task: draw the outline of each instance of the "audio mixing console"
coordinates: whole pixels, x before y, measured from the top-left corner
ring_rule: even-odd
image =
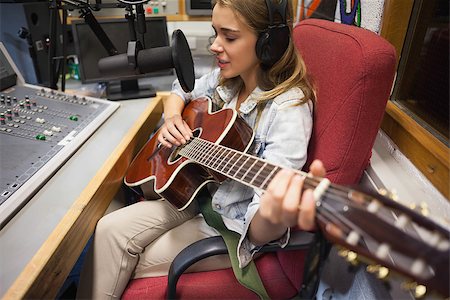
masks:
[[[101,125],[119,107],[118,103],[90,97],[74,95],[32,85],[26,84],[4,47],[0,42],[0,160],[0,228],[2,228],[19,209],[24,206],[38,190],[61,166]]]

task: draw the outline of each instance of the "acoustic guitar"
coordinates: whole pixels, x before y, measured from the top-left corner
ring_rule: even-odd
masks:
[[[419,213],[380,193],[360,190],[331,183],[326,179],[314,177],[301,171],[294,171],[305,176],[305,188],[311,188],[321,192],[316,200],[316,218],[320,228],[329,241],[345,247],[345,255],[350,262],[357,253],[364,258],[379,265],[372,266],[372,270],[382,277],[391,269],[415,281],[412,285],[418,294],[422,294],[426,288],[439,293],[445,297],[449,297],[449,264],[450,250],[449,231]],[[282,167],[275,165],[246,153],[253,141],[253,130],[240,118],[235,110],[225,108],[213,113],[211,101],[206,98],[200,98],[190,102],[183,111],[183,118],[192,129],[194,137],[184,145],[170,148],[164,147],[157,139],[157,134],[146,143],[131,164],[124,179],[125,184],[147,200],[158,200],[164,198],[181,210],[185,209],[193,200],[202,187],[211,181],[223,182],[227,177],[251,187],[264,190],[275,175]]]

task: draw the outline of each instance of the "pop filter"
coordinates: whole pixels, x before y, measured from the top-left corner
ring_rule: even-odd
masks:
[[[98,65],[99,71],[104,75],[116,76],[140,74],[171,68],[175,68],[176,74],[181,86],[185,92],[189,92],[193,90],[195,81],[194,66],[190,49],[186,39],[182,31],[178,29],[172,33],[172,46],[166,47],[159,47],[139,50],[139,47],[131,48],[132,44],[130,42],[127,54],[121,54],[103,58],[99,60]]]

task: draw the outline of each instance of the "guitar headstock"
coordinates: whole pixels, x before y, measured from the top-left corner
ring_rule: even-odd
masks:
[[[367,270],[380,278],[386,278],[391,270],[410,279],[407,288],[412,289],[417,297],[423,295],[427,289],[437,292],[445,297],[449,297],[449,282],[450,232],[427,217],[427,208],[424,204],[417,207],[408,207],[392,199],[396,197],[384,192],[380,193],[332,185],[317,204],[317,217],[319,225],[327,238],[332,242],[346,248],[338,252],[353,265],[359,260],[373,264]]]

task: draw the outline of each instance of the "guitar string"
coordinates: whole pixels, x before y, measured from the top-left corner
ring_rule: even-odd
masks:
[[[193,146],[194,144],[194,149],[188,153],[193,159],[202,163],[206,166],[211,168],[215,165],[213,163],[212,167],[210,162],[212,155],[210,149],[217,145],[210,143],[201,143],[199,144],[194,141]],[[221,169],[213,168],[214,171],[219,172],[229,177],[233,177],[237,180],[246,183],[248,186],[248,183],[241,179],[236,177],[237,171],[233,172],[235,173],[234,176],[230,174],[234,171],[234,167],[239,161],[242,158],[243,154],[239,153],[241,156],[235,160],[231,159],[232,164],[230,168],[229,167],[227,172],[224,171],[225,167],[229,164],[229,162],[225,163]],[[253,187],[258,188],[265,188],[261,185],[257,186],[252,184]],[[209,154],[205,155],[202,153],[206,148],[206,152],[210,152]],[[198,139],[195,141],[203,141],[205,140]],[[228,149],[223,152],[231,150],[227,148],[222,146],[222,147]],[[257,174],[251,173],[252,177]],[[217,165],[221,167],[221,162]],[[247,160],[252,157],[248,156]],[[234,154],[232,157],[236,156]],[[192,152],[194,152],[193,156]]]
[[[341,225],[344,226],[349,223],[351,228],[357,228],[359,232],[358,233],[362,239],[358,238],[357,243],[353,244],[339,236],[337,238],[339,242],[331,241],[339,244],[340,242],[345,248],[350,248],[354,247],[354,251],[364,258],[369,259],[369,262],[359,259],[357,260],[372,264],[379,264],[391,269],[404,273],[418,281],[419,272],[414,272],[411,265],[417,261],[420,256],[403,251],[396,246],[396,244],[389,244],[386,253],[382,247],[385,242],[381,241],[369,234],[361,228],[353,223],[348,218],[344,218],[345,224]],[[330,224],[328,222],[335,224],[337,217],[340,221],[343,217],[340,213],[336,215],[334,209],[329,209],[322,207],[322,209],[318,209],[316,218],[324,224]],[[427,276],[436,277],[435,268],[432,264],[427,263],[427,266],[420,272],[423,276],[426,269],[427,273]],[[331,236],[336,237],[336,234],[333,234],[332,229],[327,230],[327,226],[323,229]],[[424,257],[428,256],[431,253],[422,253]],[[414,238],[406,232],[403,233],[412,238]],[[369,247],[368,243],[369,241],[374,244]],[[419,280],[419,283],[425,284],[427,283]],[[392,260],[394,255],[396,258],[395,262]],[[361,245],[360,242],[364,242],[366,243]],[[370,250],[375,248],[375,251]]]
[[[356,232],[359,236],[364,238],[364,240],[370,240],[375,241],[369,234],[350,220],[348,218],[344,217],[342,213],[338,213],[338,210],[334,209],[332,206],[325,202],[321,202],[321,206],[316,208],[317,214],[317,218],[327,224],[328,222],[336,225],[340,224],[339,230],[340,228],[346,237],[348,237],[351,231]],[[358,243],[362,240],[358,239]],[[326,231],[326,225],[325,228]]]
[[[203,163],[207,167],[212,167],[210,163],[213,157],[214,152],[209,151],[214,148],[221,148],[225,150],[222,153],[229,151],[225,157],[228,157],[229,153],[234,153],[233,158],[236,153],[246,157],[250,157],[250,159],[257,160],[266,165],[266,164],[272,167],[276,167],[281,169],[281,167],[268,163],[255,157],[224,146],[215,144],[209,141],[196,137],[191,140],[189,144],[187,144],[181,149],[180,154],[184,153],[188,155],[190,158]],[[321,180],[320,178],[312,177],[307,173],[302,171],[294,170],[294,172],[298,173],[304,177],[306,177],[305,183],[305,187],[316,187]],[[346,196],[351,190],[338,185],[331,184],[329,189],[335,192],[340,192]],[[221,169],[213,168],[214,171],[224,174],[226,176],[230,176],[230,171],[225,173],[223,170],[230,162],[226,162]],[[268,177],[271,170],[270,171],[265,167],[258,175],[264,178]],[[257,173],[252,170],[244,177],[249,177],[253,178]],[[250,184],[255,188],[264,189],[268,186],[256,186],[255,184]],[[229,170],[233,170],[234,165],[238,163],[240,159],[237,159]],[[241,182],[245,180],[236,177],[237,180]],[[221,167],[221,161],[216,165]],[[249,182],[243,182],[249,185]],[[190,145],[189,149],[186,145]]]
[[[210,168],[217,170],[221,163],[215,164],[217,160],[211,164],[211,158],[227,151],[227,149],[238,152],[235,150],[219,145],[214,144],[208,141],[197,138],[195,139],[201,143],[193,143],[194,147],[190,151],[188,148],[182,149],[185,151],[180,151],[180,154],[186,154],[187,157],[200,162]],[[321,205],[318,209],[318,220],[322,220],[324,222],[328,221],[335,224],[340,224],[344,235],[348,236],[351,231],[356,232],[360,237],[364,237],[367,241],[369,239],[378,244],[380,243],[369,236],[366,232],[341,214],[337,213],[339,211],[324,201],[321,201]],[[343,194],[342,189],[335,190],[331,189],[326,191],[324,195],[325,199],[334,200],[341,203],[347,207],[351,207],[355,209],[361,209],[351,201],[349,202],[342,199],[348,196],[348,192],[344,193]],[[246,161],[248,161],[251,156],[246,154]],[[209,154],[204,158],[205,149]],[[315,181],[310,184],[314,188]],[[249,185],[248,181],[243,183]],[[229,154],[227,152],[226,158]],[[234,164],[239,161],[238,159]],[[255,162],[251,165],[255,165]],[[237,175],[238,171],[235,172]]]
[[[208,161],[212,155],[212,153],[206,156],[201,152],[206,149],[208,153],[211,147],[219,146],[208,141],[197,138],[196,137],[197,141],[203,142],[201,144],[193,142],[194,148],[190,150],[187,154],[191,158],[204,164],[208,167],[210,167],[210,163]],[[336,189],[332,192],[341,192],[341,197],[348,195],[348,191],[343,191],[345,192],[339,191],[343,189]],[[305,183],[305,188],[311,187],[315,187],[314,181],[311,185],[308,179]],[[250,185],[256,188],[264,188],[266,187],[257,186],[248,182],[244,182],[244,184]],[[222,170],[214,170],[230,177],[229,172],[225,172],[221,171],[225,168],[220,169]],[[187,147],[179,153],[186,152],[186,149],[189,150]],[[236,151],[232,149],[226,148],[229,150]],[[239,161],[237,159],[234,164],[235,164]],[[263,177],[267,177],[264,174]],[[226,147],[219,145],[224,148]],[[206,141],[206,146],[205,144]]]
[[[327,221],[334,225],[338,221],[341,225],[338,229],[342,231],[348,239],[350,230],[354,230],[359,236],[356,242],[346,240],[339,236],[337,237],[341,242],[342,245],[346,247],[355,247],[355,251],[372,260],[374,260],[378,263],[382,262],[382,266],[388,264],[390,268],[401,269],[407,273],[411,271],[409,264],[413,263],[417,258],[417,257],[406,252],[394,244],[389,243],[386,254],[381,246],[387,242],[381,240],[381,241],[341,214],[335,214],[336,210],[323,207],[317,209],[317,219],[328,225]],[[386,259],[394,255],[394,252],[397,258],[402,257],[401,261],[397,260],[395,267]],[[332,233],[332,229],[327,230],[326,224],[324,228],[330,235],[336,237],[336,235]],[[405,231],[404,234],[411,239],[418,240]],[[395,226],[386,220],[381,220],[381,222],[387,222],[391,226]],[[347,233],[342,230],[341,229],[346,226]],[[370,248],[368,246],[371,241]],[[375,251],[369,250],[373,248]],[[366,244],[361,244],[362,241]],[[379,252],[382,249],[384,251]]]
[[[238,151],[219,145],[219,146],[208,141],[202,139],[196,138],[190,148],[184,146],[181,152],[180,150],[180,154],[184,154],[190,158],[195,160],[201,163],[206,165],[206,167],[210,167],[210,160],[215,152],[220,153],[220,150],[216,150],[222,148],[222,153],[228,150]],[[328,199],[340,202],[348,206],[354,206],[353,202],[346,202],[342,199],[348,197],[348,192],[344,192],[340,189],[333,189],[333,187],[326,191],[325,195]],[[310,183],[307,181],[305,181],[305,188],[315,188],[315,183]],[[243,184],[249,185],[257,188],[261,188],[261,186],[254,186],[251,182],[243,182]],[[228,171],[227,173],[221,172],[224,168],[220,170],[216,170],[229,177]],[[204,154],[206,148],[206,152],[210,152],[208,156]],[[213,152],[209,151],[213,148],[217,148]],[[272,176],[267,176],[266,181],[269,178]],[[236,160],[233,165],[239,161]],[[216,166],[220,166],[220,162],[219,164]]]
[[[343,199],[347,199],[349,195],[349,192],[342,192],[342,190],[338,189],[332,190],[334,189],[329,189],[331,190],[328,190],[325,196],[330,200],[334,200],[336,202],[341,202],[343,205],[348,206],[355,208],[357,207],[352,201],[348,202]],[[210,143],[204,144],[206,143],[200,143],[202,144],[198,144],[196,148],[199,149],[199,147],[204,149],[205,147],[208,151],[211,147],[217,147],[217,145]],[[216,149],[213,153],[224,153],[226,147],[221,146],[224,148],[219,150]],[[203,163],[204,163],[208,166],[210,165],[210,161],[207,161],[214,155],[210,155]],[[314,188],[314,184],[309,184],[306,181],[305,188],[311,187]],[[255,186],[251,184],[250,180],[250,184],[247,182],[244,184],[251,185],[255,187]],[[196,154],[202,151],[196,150]],[[212,167],[216,166],[213,162]],[[200,154],[199,157],[205,157]],[[216,165],[220,167],[220,163]],[[363,206],[365,205],[361,205],[359,206]],[[227,157],[229,154],[228,152]],[[364,204],[366,204],[365,201]],[[367,205],[364,206],[367,207]]]
[[[331,192],[328,196],[329,198],[333,198],[337,200],[342,200],[338,197],[333,197]],[[203,159],[207,162],[202,162],[205,163],[207,165],[209,165],[209,161],[208,163],[209,158],[207,158]],[[199,148],[198,145],[197,145],[195,153],[199,153],[200,151],[197,149]],[[205,146],[209,149],[211,145],[212,144],[209,144]],[[205,148],[204,145],[200,145],[200,147]],[[200,155],[200,157],[205,157],[204,155]],[[307,187],[308,185],[309,184],[304,185]],[[247,182],[246,184],[248,185],[249,183]],[[188,153],[191,154],[192,157],[192,153]],[[195,154],[194,157],[195,158],[196,158]],[[253,162],[252,166],[254,164]],[[313,184],[312,186],[314,187]],[[218,165],[220,165],[219,163]],[[345,194],[344,196],[346,196]],[[248,158],[247,159],[248,161]],[[201,159],[200,160],[201,162]],[[213,165],[214,167],[214,164]],[[222,169],[223,171],[223,168]],[[342,195],[341,196],[342,198]]]
[[[239,161],[243,156],[248,157],[251,159],[255,159],[255,157],[249,155],[244,153],[239,152],[233,149],[225,147],[221,145],[217,145],[205,140],[198,138],[193,141],[195,153],[196,152],[200,154],[196,156],[194,154],[193,158],[202,162],[208,167],[212,167],[216,171],[230,175],[230,174],[234,167]],[[234,152],[242,156],[236,160],[231,160],[235,162],[231,167],[228,172],[222,172],[229,163],[230,162],[226,162],[220,170],[217,169],[210,165],[210,161],[213,153],[209,150],[214,147],[221,148],[225,150],[221,153],[228,151],[226,158],[230,152]],[[222,161],[218,163],[218,166],[221,166],[224,159],[225,158],[221,157]],[[257,174],[251,173],[251,175],[252,177]],[[199,141],[203,143],[194,143]],[[206,157],[204,154],[206,148]],[[238,172],[235,172],[234,178]],[[265,177],[269,174],[264,175],[262,176]],[[203,153],[198,152],[203,150]],[[254,170],[249,171],[252,172]],[[264,172],[265,170],[261,171]]]

